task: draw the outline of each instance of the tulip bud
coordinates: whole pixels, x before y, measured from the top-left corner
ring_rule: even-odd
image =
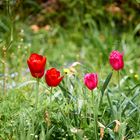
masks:
[[[63,78],[63,77],[64,76],[60,77],[60,72],[54,68],[50,68],[52,69],[46,71],[45,78],[47,85],[51,87],[55,87],[59,85]]]
[[[87,87],[88,89],[92,90],[96,88],[98,83],[98,77],[96,73],[89,73],[85,75],[84,78],[84,83]]]
[[[123,69],[124,65],[123,56],[123,54],[118,51],[115,50],[111,52],[109,58],[110,65],[111,65],[113,69],[117,71]]]
[[[44,74],[46,62],[46,57],[39,55],[35,53],[31,54],[31,55],[27,61],[28,66],[33,77],[37,78],[41,78]]]

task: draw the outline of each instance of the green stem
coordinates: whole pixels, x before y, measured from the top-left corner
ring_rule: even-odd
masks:
[[[6,47],[4,45],[3,50],[3,95],[6,95],[6,79],[7,81],[6,76]]]
[[[98,129],[97,125],[99,124],[97,124],[98,118],[98,105],[95,99],[94,100],[94,96],[93,93],[94,95],[93,91],[94,90],[91,91],[93,104],[94,116],[94,128],[95,136],[95,140],[98,140]]]
[[[110,106],[113,116],[113,118],[115,118],[113,108],[112,103],[110,99],[110,97],[107,91],[107,96],[108,102]]]
[[[51,96],[52,95],[53,87],[51,87],[50,92]]]
[[[118,86],[119,92],[121,90],[120,81],[120,72],[118,70]]]
[[[101,91],[101,95],[100,96],[98,108],[100,108],[101,104],[102,106],[103,96],[104,92]]]
[[[37,78],[36,85],[36,98],[35,107],[37,110],[38,102],[39,90],[39,78]]]
[[[53,87],[51,87],[50,90],[50,103],[52,101],[52,97]]]
[[[122,96],[122,94],[120,94],[121,92],[120,77],[120,71],[118,71],[118,91],[120,95]],[[122,109],[123,108],[119,107],[117,112],[120,114],[117,115],[117,119],[121,122],[121,119]],[[116,140],[118,140],[122,139],[122,130],[117,133],[115,135]],[[121,99],[119,103],[120,105],[121,103]],[[119,127],[119,129],[120,129],[120,128]]]
[[[120,85],[120,71],[118,71],[118,92],[120,94],[120,97],[123,95],[121,94],[121,85]],[[117,118],[119,121],[121,121],[121,113],[122,113],[122,108],[120,107],[122,100],[119,101],[118,104],[119,104],[118,113],[119,113],[119,118]],[[121,99],[121,98],[120,98]]]

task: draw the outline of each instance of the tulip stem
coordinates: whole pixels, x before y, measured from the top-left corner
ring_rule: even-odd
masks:
[[[53,87],[51,87],[50,90],[50,103],[52,101],[52,97]]]
[[[6,84],[7,80],[6,73],[6,50],[7,52],[5,45],[3,48],[3,95],[6,95]]]
[[[50,93],[52,95],[53,86],[52,88],[51,86]]]
[[[120,84],[120,72],[118,70],[118,85],[119,91],[121,89]]]
[[[36,98],[35,105],[35,109],[37,109],[38,102],[39,90],[39,78],[37,78],[36,85]]]
[[[98,104],[96,103],[96,99],[94,97],[93,89],[91,92],[92,96],[93,108],[94,112],[93,110],[94,116],[94,128],[95,136],[95,140],[98,140],[98,129],[97,125],[98,115]]]
[[[108,92],[107,93],[107,97],[110,108],[111,109],[113,118],[115,118],[114,112],[111,100]]]

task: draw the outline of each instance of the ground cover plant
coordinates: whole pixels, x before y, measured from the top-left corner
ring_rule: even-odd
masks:
[[[49,2],[41,0],[35,1],[31,0],[19,1],[12,0],[12,1],[7,0],[0,2],[0,86],[0,140],[47,140],[52,139],[69,140],[140,140],[140,134],[140,80],[139,73],[140,69],[139,36],[139,1],[106,1],[96,0],[92,2],[81,0],[69,1],[63,0],[49,0]]]

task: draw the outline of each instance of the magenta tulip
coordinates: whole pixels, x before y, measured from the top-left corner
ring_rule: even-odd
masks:
[[[96,73],[87,73],[84,77],[84,83],[88,89],[92,90],[96,88],[98,83],[98,77]]]
[[[109,58],[110,65],[111,65],[113,69],[117,71],[123,69],[124,65],[123,56],[123,54],[116,50],[115,50],[111,52]]]

